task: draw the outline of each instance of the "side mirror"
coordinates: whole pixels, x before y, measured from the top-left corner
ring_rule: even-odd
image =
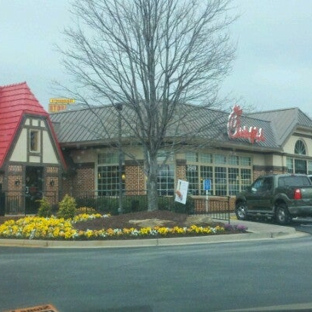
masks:
[[[245,187],[244,191],[249,192],[251,192],[251,188],[252,187],[248,186],[246,187]]]

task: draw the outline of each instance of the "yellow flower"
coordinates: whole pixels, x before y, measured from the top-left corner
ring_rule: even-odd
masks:
[[[157,226],[152,229],[151,227],[142,228],[138,230],[134,228],[114,229],[91,231],[93,230],[79,231],[74,229],[73,224],[78,221],[82,221],[96,218],[109,217],[110,215],[101,216],[100,214],[87,215],[83,213],[70,220],[65,220],[62,218],[50,217],[52,218],[45,218],[29,216],[16,220],[18,221],[9,220],[0,225],[0,237],[21,237],[33,239],[34,238],[44,238],[73,239],[80,237],[93,238],[103,237],[104,238],[108,236],[133,236],[158,235],[165,236],[170,233],[175,234],[188,234],[208,235],[220,233],[225,231],[224,227],[220,226],[212,227],[200,227],[192,224],[189,228],[181,228],[177,226],[170,228]]]
[[[157,233],[164,236],[168,234],[169,230],[168,228],[164,227],[159,227],[157,231],[159,232]]]
[[[140,234],[143,235],[149,235],[151,231],[151,228],[149,227],[145,227],[147,228],[141,228],[140,230]]]
[[[108,236],[114,236],[115,233],[113,229],[109,228],[110,229],[106,229],[108,230],[106,231]]]

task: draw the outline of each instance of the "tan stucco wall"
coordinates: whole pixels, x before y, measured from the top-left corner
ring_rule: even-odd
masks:
[[[97,154],[96,150],[91,149],[89,150],[81,150],[73,151],[71,154],[71,156],[74,162],[79,164],[80,163],[88,163],[92,162],[96,163],[97,161]]]
[[[11,157],[10,160],[11,161],[26,162],[27,160],[27,129],[23,129],[18,139]]]
[[[47,131],[43,131],[42,133],[43,137],[42,144],[43,144],[42,149],[42,155],[43,163],[58,164],[58,160],[57,156],[53,147],[53,145],[50,139],[50,137]]]
[[[291,136],[284,146],[284,152],[290,154],[294,154],[294,150],[296,142],[299,140],[303,141],[305,143],[307,155],[305,156],[309,156],[312,157],[312,139],[307,137],[299,136],[295,135],[297,136]]]
[[[88,163],[93,162],[97,164],[97,158],[99,153],[105,153],[110,152],[108,151],[119,153],[118,149],[111,149],[105,148],[107,149],[91,149],[72,151],[71,156],[75,163]],[[124,156],[125,160],[133,160],[133,158],[140,160],[143,158],[142,152],[142,148],[127,148],[124,152]]]

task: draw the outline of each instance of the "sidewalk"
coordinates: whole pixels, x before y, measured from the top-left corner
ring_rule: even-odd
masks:
[[[141,239],[127,240],[87,241],[60,241],[42,240],[0,239],[0,246],[25,247],[31,247],[35,248],[39,247],[44,248],[119,248],[142,247],[165,246],[183,245],[234,242],[246,240],[264,240],[275,239],[296,238],[311,235],[306,233],[298,232],[292,227],[275,225],[268,223],[263,223],[231,219],[230,223],[234,225],[240,224],[245,226],[248,228],[247,233],[237,234],[223,234],[207,236],[192,237],[170,238]]]

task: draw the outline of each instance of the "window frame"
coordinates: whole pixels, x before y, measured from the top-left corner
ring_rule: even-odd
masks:
[[[40,130],[36,129],[30,129],[29,132],[29,142],[28,149],[30,153],[40,153],[41,148],[41,144],[40,139],[41,138],[40,134]]]
[[[203,186],[203,182],[206,178],[211,180],[211,189],[209,192],[210,195],[219,196],[227,196],[234,195],[243,190],[252,183],[252,156],[230,155],[218,153],[216,154],[210,153],[210,158],[206,152],[203,158],[199,152],[194,158],[189,156],[196,153],[186,152],[186,178],[189,183],[189,192],[193,195],[205,195],[206,193]],[[212,159],[215,160],[211,163],[202,160],[206,160],[208,159]]]
[[[111,151],[107,152],[101,152],[97,154],[97,175],[96,179],[97,183],[97,191],[99,196],[118,196],[119,194],[119,151],[114,152]],[[125,166],[123,158],[122,167],[122,192],[125,193]]]

